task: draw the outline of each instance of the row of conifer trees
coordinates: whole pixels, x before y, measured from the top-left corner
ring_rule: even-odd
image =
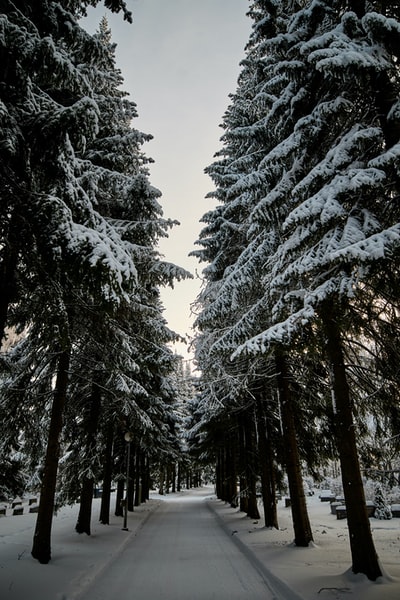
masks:
[[[252,0],[249,11],[252,29],[236,90],[223,119],[222,148],[206,171],[213,181],[216,207],[203,216],[204,225],[194,255],[206,263],[203,288],[198,298],[196,359],[203,376],[198,421],[192,432],[194,442],[217,461],[218,493],[231,502],[240,479],[251,510],[255,510],[255,481],[261,477],[266,526],[276,526],[275,488],[284,469],[288,479],[296,544],[306,546],[313,540],[301,478],[305,469],[314,474],[330,459],[339,458],[347,511],[353,571],[374,580],[382,574],[365,508],[362,467],[380,468],[399,439],[399,382],[398,353],[400,281],[399,276],[400,236],[400,11],[398,2],[275,0]]]
[[[31,478],[30,486],[40,485],[40,503],[31,555],[46,564],[51,558],[51,529],[54,506],[64,502],[82,501],[77,530],[90,532],[91,504],[95,482],[103,481],[102,523],[108,522],[110,482],[123,479],[126,450],[124,433],[133,433],[132,464],[146,497],[149,468],[159,461],[177,462],[180,452],[175,413],[177,359],[168,345],[177,337],[166,325],[159,289],[189,276],[184,270],[165,261],[157,248],[159,239],[166,236],[175,222],[163,217],[158,190],[149,183],[148,160],[141,147],[152,137],[133,128],[132,121],[137,115],[135,105],[122,90],[123,79],[115,64],[114,47],[105,18],[95,35],[90,35],[81,24],[88,6],[99,4],[93,0],[31,1],[0,0],[0,336],[2,340],[0,402],[1,439],[0,453],[10,484],[21,480],[21,469]],[[132,20],[123,0],[105,0],[104,5]]]

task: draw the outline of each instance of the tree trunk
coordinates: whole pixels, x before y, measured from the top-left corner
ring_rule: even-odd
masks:
[[[245,410],[243,417],[245,426],[245,459],[246,478],[248,490],[247,515],[253,519],[260,519],[260,514],[258,509],[256,485],[258,468],[257,461],[258,455],[256,441],[256,436],[255,417],[254,406],[250,409]]]
[[[228,476],[229,478],[228,467],[228,453],[226,439],[224,436],[224,444],[221,455],[222,459],[221,465],[222,487],[222,492],[221,499],[225,502],[229,502],[230,504],[231,499],[230,494],[230,490]]]
[[[215,471],[216,477],[216,481],[215,485],[216,495],[218,499],[222,499],[222,477],[223,479],[222,470],[222,449],[218,447],[216,458]]]
[[[255,432],[254,413],[254,409],[247,409],[238,416],[239,424],[239,436],[240,484],[240,510],[247,513],[250,518],[259,519],[260,516],[257,504],[256,485],[256,474],[257,470],[256,461],[256,451]]]
[[[142,492],[142,502],[144,502],[150,498],[150,483],[151,485],[150,476],[150,464],[148,456],[145,452],[143,452],[141,464],[141,470]]]
[[[9,225],[8,230],[3,231],[2,244],[2,260],[0,263],[0,347],[3,340],[6,336],[6,332],[8,317],[8,310],[10,305],[15,299],[17,294],[16,279],[18,264],[18,248],[20,247],[21,229],[17,213],[17,209],[10,206],[8,211],[9,213]]]
[[[47,446],[44,465],[43,476],[41,484],[40,501],[31,554],[36,559],[43,564],[47,564],[51,558],[51,531],[55,500],[56,485],[60,447],[60,436],[62,431],[63,421],[63,414],[66,398],[68,383],[68,373],[70,356],[69,352],[65,351],[59,355],[58,367],[53,400]]]
[[[165,469],[161,467],[160,472],[159,490],[159,494],[161,495],[164,495],[165,477]]]
[[[182,469],[181,464],[182,463],[178,462],[177,469],[177,492],[180,492],[181,490],[181,485]]]
[[[165,470],[165,485],[164,487],[166,495],[167,493],[168,495],[170,491],[171,479],[171,464],[169,463],[167,463]]]
[[[127,505],[128,511],[133,512],[134,510],[134,496],[135,492],[136,466],[135,458],[136,454],[136,449],[130,441],[131,449],[133,446],[132,458],[129,465],[129,471],[128,480],[126,483],[126,495],[128,506]]]
[[[104,468],[103,471],[103,490],[101,502],[99,521],[103,524],[109,524],[110,520],[111,493],[112,471],[112,462],[113,442],[114,428],[112,423],[109,423],[106,435],[106,444],[103,461]]]
[[[122,516],[124,515],[122,502],[123,502],[125,483],[124,479],[119,479],[117,483],[116,503],[115,504],[115,516]]]
[[[382,575],[372,536],[366,505],[357,449],[355,429],[353,420],[352,407],[344,362],[342,342],[338,322],[338,311],[333,300],[325,303],[321,314],[326,340],[326,353],[330,366],[333,398],[334,402],[334,416],[336,441],[339,454],[349,533],[353,573],[364,573],[370,580],[374,581]]]
[[[141,495],[142,487],[141,483],[142,461],[142,453],[139,445],[136,449],[135,464],[135,491],[134,506],[138,507],[142,501]]]
[[[294,542],[296,546],[307,547],[313,539],[307,508],[302,476],[301,465],[296,435],[293,400],[289,382],[289,375],[287,367],[286,359],[283,354],[276,353],[275,360],[277,371],[277,379],[283,434],[283,439],[284,453],[290,493],[292,517],[295,538]]]
[[[0,347],[2,340],[6,337],[5,330],[6,332],[8,313],[8,308],[14,297],[16,292],[15,285],[15,274],[17,267],[17,252],[9,248],[5,249],[3,261],[0,264],[0,291],[1,289],[0,298]]]
[[[246,470],[245,433],[244,424],[239,421],[239,426],[238,430],[239,434],[238,438],[239,442],[239,488],[240,492],[239,497],[239,511],[247,513],[248,509],[248,483],[246,477]]]
[[[82,482],[82,485],[80,501],[80,508],[76,525],[75,530],[78,534],[85,533],[91,536],[91,525],[92,503],[94,487],[94,479],[90,479],[85,477]]]
[[[196,480],[195,487],[202,487],[201,469],[196,469],[195,474]]]
[[[171,488],[172,493],[175,493],[176,491],[176,465],[174,462],[171,466],[171,478],[172,490]]]
[[[85,453],[89,458],[89,460],[94,460],[96,455],[96,442],[98,425],[101,408],[101,396],[100,389],[97,383],[93,381],[89,409],[85,416],[86,442],[85,447],[86,451]],[[80,508],[77,523],[75,529],[77,533],[82,533],[91,534],[91,521],[93,494],[95,481],[93,477],[84,476],[82,483],[82,487],[80,503]]]
[[[231,433],[228,439],[227,467],[228,492],[229,502],[233,508],[237,508],[238,504],[238,500],[237,479],[237,469],[236,446],[236,436]]]
[[[262,395],[258,394],[256,398],[256,405],[259,459],[260,465],[261,491],[263,500],[265,527],[274,528],[279,529],[277,511],[274,463],[269,420],[264,407],[264,403]]]

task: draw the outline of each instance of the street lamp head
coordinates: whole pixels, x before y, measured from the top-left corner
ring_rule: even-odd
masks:
[[[130,442],[132,441],[133,437],[132,433],[129,431],[127,431],[124,435],[124,437],[125,441],[129,443]]]

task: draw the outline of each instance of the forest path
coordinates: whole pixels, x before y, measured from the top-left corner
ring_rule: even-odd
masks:
[[[290,590],[285,591],[278,581],[274,581],[252,555],[234,539],[234,533],[226,530],[206,501],[211,491],[201,489],[185,494],[167,496],[158,509],[150,515],[146,523],[129,541],[119,555],[95,580],[79,598],[83,600],[109,600],[114,597],[126,600],[243,600],[291,600],[296,597]]]

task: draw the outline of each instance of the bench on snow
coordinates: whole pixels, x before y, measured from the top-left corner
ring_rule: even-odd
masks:
[[[334,513],[332,509],[332,505],[331,506],[331,510],[332,514],[336,514],[337,519],[343,519],[347,518],[347,514],[346,507],[344,504],[339,504],[334,507],[335,513]],[[367,501],[366,504],[367,516],[369,517],[373,517],[374,515],[375,510],[375,506],[374,502],[370,501]],[[332,504],[337,504],[338,503],[334,503]]]
[[[321,490],[319,497],[322,503],[323,502],[330,502],[335,501],[336,497],[335,496],[332,492],[331,490]]]

